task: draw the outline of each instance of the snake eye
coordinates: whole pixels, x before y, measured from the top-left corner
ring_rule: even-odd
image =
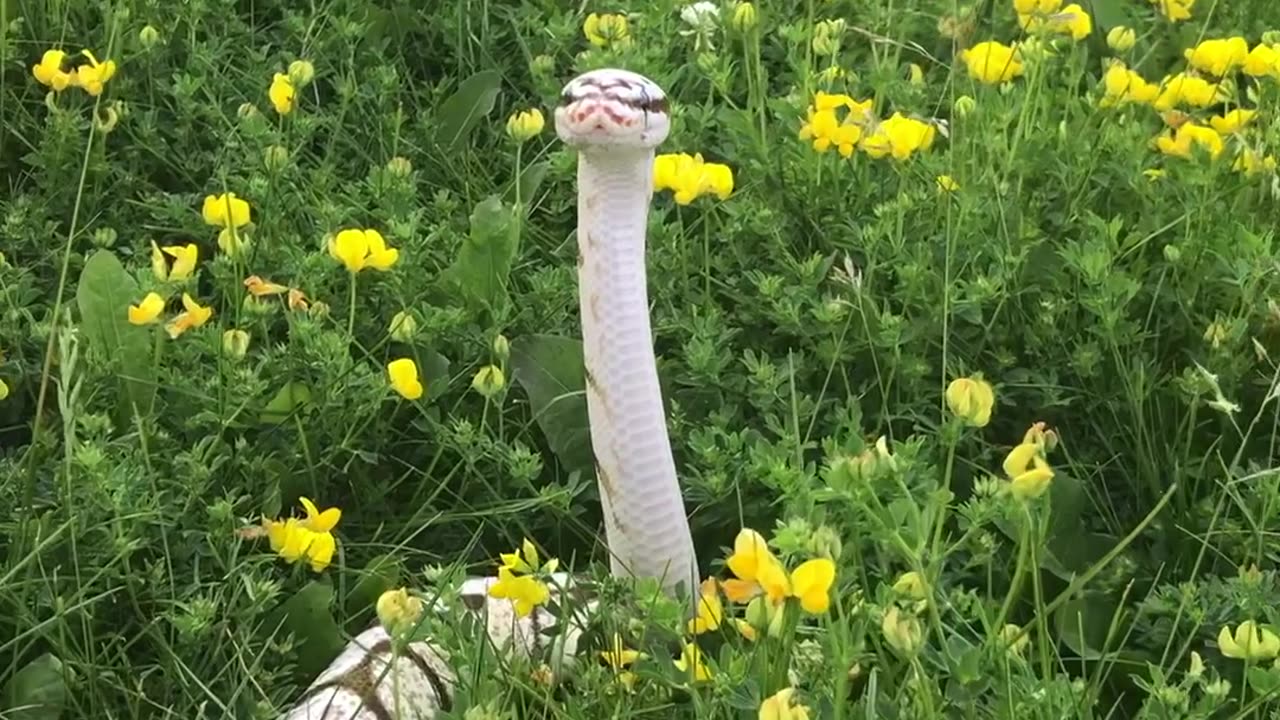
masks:
[[[570,90],[566,89],[561,93],[560,100],[561,105],[567,105],[574,101],[574,97]]]

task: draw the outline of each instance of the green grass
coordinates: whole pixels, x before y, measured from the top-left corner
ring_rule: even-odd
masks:
[[[1024,74],[998,86],[970,76],[960,52],[982,41],[1024,39],[1010,1],[880,0],[759,3],[757,26],[742,29],[729,2],[700,43],[673,4],[452,1],[0,1],[0,409],[0,718],[271,718],[288,708],[347,638],[371,624],[379,593],[398,586],[430,598],[466,574],[486,574],[526,536],[572,571],[605,579],[607,565],[585,425],[577,312],[574,157],[547,129],[520,146],[503,131],[512,112],[554,108],[564,82],[591,67],[622,66],[650,76],[672,95],[673,129],[661,152],[698,154],[733,169],[734,193],[678,206],[668,191],[655,195],[648,239],[653,325],[673,444],[704,574],[727,578],[724,562],[741,527],[761,531],[788,565],[826,556],[838,567],[828,613],[794,616],[750,643],[729,625],[698,638],[714,676],[691,684],[671,664],[684,632],[677,610],[621,583],[606,582],[604,613],[575,673],[553,689],[536,683],[536,665],[495,663],[465,631],[448,640],[467,678],[455,717],[755,717],[762,699],[792,684],[814,718],[1280,718],[1280,671],[1270,650],[1247,662],[1224,654],[1218,633],[1246,621],[1280,627],[1280,476],[1277,459],[1280,299],[1275,221],[1280,181],[1272,168],[1249,175],[1232,167],[1247,149],[1269,157],[1280,141],[1280,77],[1254,77],[1236,66],[1209,105],[1179,108],[1200,126],[1240,106],[1258,113],[1239,134],[1222,135],[1222,155],[1168,156],[1153,141],[1182,120],[1141,102],[1100,108],[1106,63],[1115,57],[1153,84],[1188,67],[1183,51],[1206,39],[1242,36],[1250,49],[1280,40],[1280,6],[1270,0],[1197,0],[1189,20],[1171,24],[1146,0],[1089,0],[1093,31],[1078,41],[1060,34],[1026,47]],[[879,120],[898,112],[934,126],[934,142],[902,159],[817,152],[800,131],[817,90],[873,101]],[[320,573],[283,561],[245,528],[300,512],[299,496],[342,510],[334,562]],[[1055,473],[1042,496],[1017,499],[1001,462],[1038,421],[1058,438],[1045,458]],[[119,66],[98,97],[74,86],[52,95],[31,70],[54,47],[79,67],[84,47]],[[401,255],[391,269],[349,275],[325,248],[345,228],[376,228]],[[200,213],[205,197],[226,191],[250,201],[249,246],[229,253]],[[949,408],[945,389],[958,377],[981,377],[995,388],[990,421],[974,427]],[[644,650],[634,694],[621,692],[597,653],[613,629]],[[588,12],[630,12],[630,46],[596,48],[583,35]],[[152,272],[151,244],[200,248],[191,278],[163,283]],[[298,59],[315,67],[288,115],[274,109],[267,88]],[[397,357],[414,359],[426,392],[412,401],[392,391],[385,366]],[[184,291],[214,314],[200,327],[168,337]],[[126,310],[154,290],[168,301],[159,325],[130,325]],[[303,293],[250,298],[244,280],[253,275]],[[471,381],[490,364],[503,370],[503,388],[487,398]],[[1132,50],[1112,51],[1105,36],[1120,23],[1137,31]],[[415,318],[413,337],[391,338],[388,325],[399,311]],[[925,579],[924,601],[894,587],[911,570]],[[243,357],[223,350],[225,331],[249,334]]]

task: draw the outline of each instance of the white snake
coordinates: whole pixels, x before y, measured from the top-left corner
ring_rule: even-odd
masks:
[[[554,119],[560,139],[578,151],[578,273],[588,415],[612,574],[620,577],[655,578],[670,595],[693,595],[700,582],[697,563],[668,435],[651,336],[645,256],[647,219],[652,196],[655,149],[666,138],[670,125],[665,93],[652,80],[625,70],[603,69],[584,73],[565,85]],[[389,635],[378,625],[353,638],[340,656],[320,675],[284,720],[431,720],[451,708],[457,679],[445,653],[433,643],[416,642],[402,655],[392,658]],[[528,618],[516,619],[509,601],[489,598],[486,591],[495,578],[475,578],[463,585],[463,608],[437,607],[441,613],[471,611],[484,614],[489,638],[502,652],[526,654],[540,651],[547,638],[539,633],[555,623],[555,617],[541,608]],[[574,655],[582,628],[573,621],[560,627],[557,663]]]

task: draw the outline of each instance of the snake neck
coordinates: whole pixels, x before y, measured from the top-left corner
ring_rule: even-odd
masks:
[[[613,575],[657,578],[672,595],[691,593],[698,583],[696,560],[671,448],[655,360],[650,321],[645,260],[647,219],[652,195],[653,151],[611,149],[607,152],[585,152],[579,155],[578,233],[580,297],[588,414]]]

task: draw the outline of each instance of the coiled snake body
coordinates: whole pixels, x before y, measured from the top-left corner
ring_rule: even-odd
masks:
[[[671,595],[692,594],[699,584],[697,563],[668,436],[651,335],[645,255],[647,218],[652,197],[655,148],[666,139],[670,126],[665,92],[650,80],[629,70],[603,69],[582,74],[565,85],[554,119],[559,139],[578,150],[578,276],[588,414],[612,574],[616,576],[656,578]],[[447,656],[434,643],[414,642],[400,656],[393,656],[386,631],[376,625],[352,640],[340,656],[320,675],[284,720],[429,720],[450,708],[457,681]],[[489,638],[505,652],[531,653],[540,649],[544,631],[556,619],[540,608],[527,618],[516,618],[508,601],[489,598],[486,591],[493,578],[476,578],[463,587],[463,608],[437,608],[441,611],[483,613]],[[580,629],[562,626],[559,649],[566,657],[574,654]]]

